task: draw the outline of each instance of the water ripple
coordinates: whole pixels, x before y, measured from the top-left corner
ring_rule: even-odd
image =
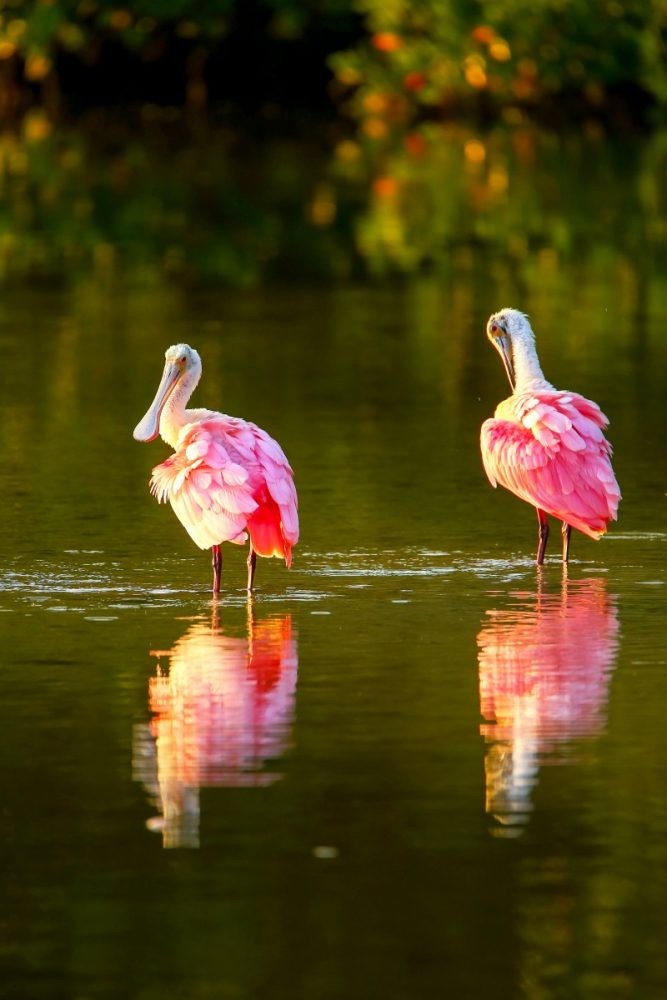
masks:
[[[310,554],[305,572],[322,577],[345,578],[424,578],[443,578],[455,575],[472,575],[480,579],[501,577],[505,581],[518,579],[535,569],[534,558],[527,556],[500,558],[484,558],[467,556],[459,551],[449,552],[438,550],[410,548],[412,549],[386,551],[356,550],[345,553],[335,552],[319,554]]]
[[[139,608],[177,607],[193,600],[210,600],[208,569],[191,559],[169,557],[138,565],[101,557],[101,552],[68,550],[59,559],[34,561],[18,560],[0,570],[0,595],[5,594],[14,604],[54,611],[109,615]],[[286,602],[319,603],[330,598],[352,597],[352,591],[373,588],[382,580],[431,580],[436,585],[462,580],[493,581],[503,585],[534,577],[535,565],[532,555],[488,556],[429,548],[408,547],[400,549],[373,550],[360,548],[347,551],[318,552],[302,550],[292,573],[273,576],[271,585],[261,581],[255,593],[255,599],[264,603]],[[248,599],[237,573],[229,574],[230,588],[223,591],[221,601],[230,606],[243,605]],[[570,567],[605,573],[606,566],[574,559]],[[546,571],[560,572],[560,561],[554,556],[545,567]],[[641,582],[646,585],[662,583],[653,577],[645,577]],[[663,537],[655,533],[645,533],[645,537]]]
[[[39,607],[51,612],[82,612],[164,605],[181,603],[185,596],[192,597],[191,592],[180,588],[151,585],[150,581],[155,578],[155,572],[146,574],[147,582],[137,584],[136,580],[128,579],[126,570],[114,561],[105,562],[85,558],[91,555],[99,556],[98,552],[78,552],[71,550],[64,553],[65,558],[51,562],[43,560],[36,561],[27,568],[16,564],[0,571],[0,593],[12,598],[14,602],[24,606]]]

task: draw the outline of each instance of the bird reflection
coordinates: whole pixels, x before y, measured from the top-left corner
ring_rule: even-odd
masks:
[[[160,812],[148,825],[162,832],[164,847],[197,847],[199,843],[199,788],[269,785],[281,776],[267,764],[287,751],[294,712],[298,665],[297,646],[289,615],[269,618],[256,623],[249,615],[246,637],[239,638],[223,634],[215,610],[212,623],[197,620],[170,650],[152,653],[159,658],[156,674],[149,681],[149,706],[154,718],[149,725],[135,727],[133,763],[135,779],[145,784]],[[163,660],[168,656],[168,669],[163,669]]]
[[[596,737],[604,728],[609,681],[617,653],[619,624],[613,599],[607,593],[605,580],[599,578],[569,581],[565,577],[558,593],[542,592],[516,594],[517,602],[512,608],[487,611],[488,619],[478,634],[478,651],[481,716],[488,721],[479,728],[487,743],[485,760],[486,810],[501,824],[492,832],[506,836],[518,836],[530,815],[532,789],[536,785],[539,766],[571,758],[571,742]]]

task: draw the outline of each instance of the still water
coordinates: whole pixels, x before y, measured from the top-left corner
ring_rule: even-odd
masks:
[[[419,273],[387,283],[345,280],[227,290],[136,274],[83,273],[63,286],[10,284],[0,302],[3,377],[0,482],[4,499],[0,570],[3,908],[0,994],[9,997],[355,998],[664,996],[667,989],[667,796],[665,790],[665,393],[667,300],[655,263],[629,251],[620,232],[608,251],[511,267],[470,246],[441,273]],[[130,434],[154,393],[165,347],[181,340],[198,347],[205,369],[195,402],[257,421],[279,439],[295,468],[303,529],[292,569],[260,559],[253,603],[246,601],[244,551],[228,545],[221,599],[211,602],[209,557],[195,548],[171,512],[148,495],[149,470],[168,453],[162,442],[139,446]],[[542,574],[535,569],[536,518],[527,506],[487,484],[478,455],[478,427],[507,392],[503,373],[483,334],[487,315],[508,303],[532,313],[547,378],[595,398],[610,417],[616,469],[624,495],[619,522],[599,544],[575,534],[569,573],[564,579],[555,544]]]

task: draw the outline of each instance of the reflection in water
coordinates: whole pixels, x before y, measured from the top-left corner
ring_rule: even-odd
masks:
[[[487,611],[489,618],[478,635],[479,682],[481,714],[487,721],[480,729],[488,744],[485,758],[486,808],[502,825],[493,832],[518,836],[531,810],[530,799],[540,765],[566,755],[569,741],[594,737],[603,730],[609,679],[617,651],[619,625],[613,600],[608,596],[604,579],[585,579],[575,582],[564,579],[559,593],[518,594],[519,602],[511,609]]]
[[[149,826],[162,831],[164,847],[198,847],[200,787],[263,786],[279,779],[279,773],[263,769],[266,762],[283,754],[289,746],[289,731],[293,719],[298,666],[297,647],[289,615],[272,617],[255,623],[250,614],[246,638],[227,637],[220,629],[215,615],[212,625],[198,620],[169,651],[152,654],[169,657],[168,672],[158,662],[157,673],[149,681],[149,706],[154,715],[151,725],[135,727],[133,763],[134,777],[149,789],[162,815]]]
[[[166,295],[173,294],[173,284],[197,278],[246,289],[286,274],[333,279],[360,274],[390,275],[455,268],[455,315],[475,307],[478,267],[490,268],[492,286],[508,268],[550,301],[552,283],[559,273],[576,289],[580,287],[582,258],[608,282],[611,254],[617,266],[611,270],[625,294],[643,301],[649,290],[635,287],[640,274],[661,294],[660,270],[653,276],[655,255],[663,254],[664,233],[653,221],[663,215],[663,133],[606,138],[602,129],[583,129],[563,141],[526,123],[479,130],[472,125],[427,123],[410,133],[394,127],[381,143],[344,139],[328,154],[329,125],[309,122],[308,139],[267,138],[249,147],[225,125],[184,130],[181,123],[136,131],[125,115],[103,114],[84,125],[55,128],[45,114],[34,110],[22,133],[11,127],[0,133],[2,239],[0,243],[0,283],[39,277],[62,278],[90,272],[103,284],[134,266],[162,276]],[[218,225],[219,218],[243,219],[243,225]],[[277,213],[294,220],[293,225],[278,224]],[[590,217],[606,219],[605,227],[590,225]]]

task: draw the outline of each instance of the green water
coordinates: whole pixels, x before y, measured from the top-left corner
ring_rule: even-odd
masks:
[[[517,262],[474,242],[438,269],[376,284],[367,280],[273,283],[237,291],[172,280],[154,271],[84,272],[62,285],[10,284],[0,300],[2,367],[0,482],[4,502],[0,568],[3,903],[0,993],[8,997],[416,998],[430,996],[661,997],[667,989],[665,730],[665,395],[667,303],[659,266],[636,235],[655,230],[650,214],[590,246]],[[198,348],[205,367],[195,402],[259,422],[282,443],[295,469],[303,530],[292,569],[261,559],[254,602],[246,606],[244,551],[227,546],[221,601],[211,605],[209,555],[196,550],[172,513],[148,495],[149,470],[168,453],[162,442],[139,446],[130,434],[154,394],[166,346],[183,340]],[[528,506],[486,483],[478,453],[478,427],[507,392],[504,374],[483,333],[488,313],[510,303],[532,314],[547,378],[596,399],[609,416],[623,500],[619,522],[599,544],[575,534],[568,579],[562,580],[557,537],[543,574],[535,569],[536,522]]]

